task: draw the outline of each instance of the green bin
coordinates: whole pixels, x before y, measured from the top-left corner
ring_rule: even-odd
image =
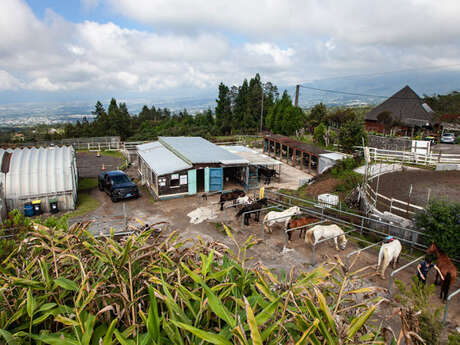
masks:
[[[58,206],[58,202],[56,198],[53,198],[49,200],[49,206],[50,212],[54,214],[59,212]]]

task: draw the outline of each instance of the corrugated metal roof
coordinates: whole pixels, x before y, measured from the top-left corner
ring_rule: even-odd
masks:
[[[220,163],[225,165],[240,164],[248,164],[248,161],[200,137],[160,137],[159,140],[163,145],[175,153],[188,163],[193,164]]]
[[[276,160],[275,160],[264,154],[256,151],[244,146],[237,145],[233,146],[221,146],[226,150],[239,156],[244,159],[248,160],[252,165],[281,165],[282,163]]]
[[[168,174],[183,170],[189,169],[193,167],[192,165],[187,163],[177,156],[172,152],[162,145],[160,142],[156,141],[157,142],[153,142],[140,145],[137,146],[138,153],[155,173],[157,175],[161,175]]]
[[[342,153],[332,152],[330,153],[326,153],[318,155],[321,157],[324,157],[335,161],[340,160],[342,160],[346,158],[348,156]]]
[[[0,161],[6,151],[12,153],[9,170],[6,176],[6,198],[10,199],[25,198],[40,195],[45,195],[58,193],[62,192],[73,191],[76,187],[74,179],[76,179],[76,167],[74,163],[75,158],[74,149],[70,146],[64,146],[60,147],[48,148],[39,147],[41,148],[8,149],[6,150],[0,149]]]
[[[303,152],[307,152],[318,155],[323,153],[327,153],[329,151],[324,150],[320,147],[312,144],[309,144],[295,140],[285,136],[276,134],[271,134],[273,135],[266,135],[265,138],[270,139],[276,140],[277,141],[292,148],[296,148],[305,151]]]

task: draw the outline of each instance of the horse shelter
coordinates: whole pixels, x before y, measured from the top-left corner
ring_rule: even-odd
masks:
[[[258,187],[259,183],[260,170],[265,168],[276,172],[278,181],[280,180],[282,163],[274,159],[249,148],[244,146],[238,145],[233,146],[221,146],[226,150],[248,161],[249,165],[247,180],[246,189],[252,189]]]
[[[264,137],[264,142],[263,151],[271,157],[273,157],[285,162],[294,167],[305,170],[314,175],[319,175],[336,164],[340,160],[346,158],[346,155],[341,153],[327,151],[315,145],[305,143],[280,135],[268,135]]]
[[[241,186],[247,189],[249,176],[249,161],[238,156],[200,137],[159,137],[159,141],[143,144],[137,146],[138,158],[138,170],[142,184],[147,186],[151,193],[158,199],[166,199],[188,195],[194,195],[198,193],[219,192]]]
[[[75,152],[72,146],[61,146],[63,147],[33,148],[0,149],[0,179],[2,187],[0,191],[0,196],[4,201],[3,207],[7,210],[18,209],[22,210],[26,203],[40,200],[41,210],[50,211],[50,203],[54,203],[58,210],[66,210],[75,209],[77,200],[78,178]]]

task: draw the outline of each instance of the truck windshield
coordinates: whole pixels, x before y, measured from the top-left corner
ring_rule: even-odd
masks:
[[[126,183],[130,182],[130,180],[127,175],[114,175],[109,178],[113,181],[114,184],[119,184]]]

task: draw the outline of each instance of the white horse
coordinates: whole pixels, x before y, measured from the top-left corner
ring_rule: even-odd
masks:
[[[335,224],[330,225],[317,225],[313,227],[306,232],[305,241],[311,244],[311,245],[315,245],[319,240],[323,238],[328,239],[334,239],[335,245],[337,252],[339,248],[337,239],[339,238],[340,242],[340,249],[343,250],[345,249],[347,242],[344,232],[340,227]]]
[[[298,206],[294,206],[290,208],[281,212],[273,211],[269,212],[264,218],[264,228],[267,232],[271,233],[272,232],[271,227],[276,223],[280,223],[284,222],[286,227],[289,222],[292,216],[301,214],[301,210]]]
[[[234,203],[235,203],[236,206],[245,206],[251,204],[253,200],[247,194],[246,196],[240,197],[237,198]]]
[[[402,248],[401,244],[399,240],[394,240],[390,242],[382,244],[379,252],[378,261],[376,272],[379,274],[379,269],[381,265],[380,277],[384,280],[384,274],[386,269],[393,259],[393,269],[396,268],[396,263],[399,259]],[[383,258],[383,262],[382,266],[381,266],[382,258]]]

